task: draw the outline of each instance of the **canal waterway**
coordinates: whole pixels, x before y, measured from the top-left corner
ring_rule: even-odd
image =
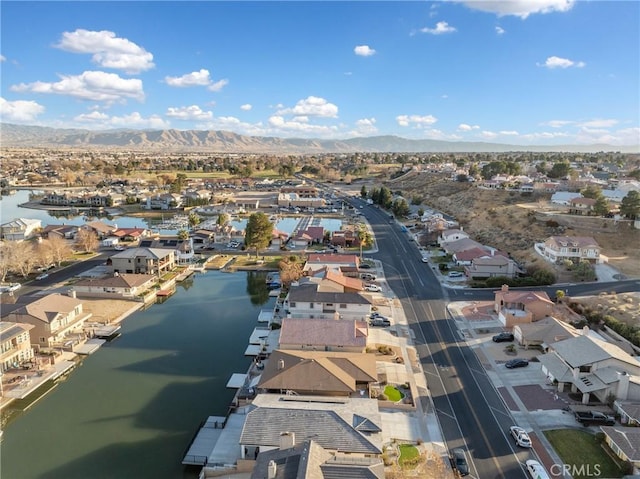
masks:
[[[257,317],[261,308],[272,308],[274,299],[267,296],[265,281],[254,273],[226,273],[211,270],[179,285],[176,294],[163,304],[157,304],[124,320],[120,336],[85,359],[64,381],[24,412],[17,414],[6,426],[0,451],[0,477],[8,479],[195,478],[198,472],[181,466],[182,457],[201,422],[209,415],[225,415],[235,392],[226,388],[226,383],[233,372],[246,372],[251,362],[244,354],[251,333],[257,325]]]

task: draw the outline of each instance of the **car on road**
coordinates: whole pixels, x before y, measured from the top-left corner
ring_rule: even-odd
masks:
[[[7,284],[0,286],[0,293],[7,292],[9,293],[14,292],[21,288],[22,285],[19,283],[9,283],[11,284]]]
[[[47,273],[41,273],[40,275],[36,276],[35,280],[41,280],[45,279],[49,277],[49,274]]]
[[[381,292],[382,290],[383,289],[379,286],[374,284],[369,284],[365,286],[365,290],[369,292]]]
[[[516,358],[508,361],[505,364],[506,368],[511,369],[525,367],[529,365],[529,361],[525,359],[520,358]]]
[[[424,256],[421,259],[421,261],[424,263],[428,263],[429,259],[428,257]]]
[[[514,438],[516,445],[521,447],[530,448],[532,445],[531,440],[527,432],[523,428],[514,425],[510,427],[510,435]]]
[[[119,251],[124,251],[126,249],[125,246],[120,245],[116,245],[115,247],[114,245],[114,250]]]
[[[532,460],[527,460],[525,464],[529,474],[532,479],[549,479],[549,476],[544,468],[538,461]]]
[[[502,332],[498,334],[497,334],[492,337],[492,341],[495,342],[509,342],[514,340],[514,336],[512,333],[508,332]]]
[[[461,448],[456,448],[451,451],[451,464],[453,468],[457,471],[460,476],[467,476],[469,473],[469,468],[464,450]]]

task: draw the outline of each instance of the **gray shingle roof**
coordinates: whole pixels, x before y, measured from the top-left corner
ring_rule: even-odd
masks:
[[[339,303],[352,304],[371,304],[371,302],[364,296],[358,293],[317,292],[317,284],[307,284],[302,286],[292,287],[289,294],[289,302],[317,302],[339,304]]]
[[[260,446],[278,447],[280,443],[280,435],[284,432],[291,432],[295,434],[296,442],[299,443],[307,439],[312,439],[326,449],[347,452],[370,454],[380,454],[381,450],[364,436],[344,421],[337,413],[330,411],[304,409],[258,408],[248,413],[241,435],[240,444]]]

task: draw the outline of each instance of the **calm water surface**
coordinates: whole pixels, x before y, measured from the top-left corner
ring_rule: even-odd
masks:
[[[235,391],[226,389],[226,383],[233,372],[246,372],[251,360],[243,355],[251,333],[256,326],[259,309],[273,306],[273,298],[268,298],[263,279],[249,273],[224,273],[212,271],[195,276],[192,282],[183,283],[168,301],[132,315],[123,322],[121,336],[88,357],[56,388],[25,412],[19,415],[6,426],[0,453],[2,479],[186,478],[196,477],[195,472],[180,465],[183,455],[199,425],[208,415],[225,415]]]

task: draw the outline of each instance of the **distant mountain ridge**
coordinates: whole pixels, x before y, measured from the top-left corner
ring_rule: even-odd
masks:
[[[609,145],[577,145],[531,146],[478,142],[455,142],[436,140],[414,140],[391,135],[385,136],[359,137],[341,140],[335,140],[247,136],[227,131],[205,130],[145,130],[125,129],[96,131],[79,129],[59,129],[47,127],[0,123],[0,144],[4,147],[108,148],[183,151],[194,151],[198,150],[225,153],[306,154],[369,152],[396,152],[400,153],[437,152],[451,153],[456,152],[498,152],[521,151],[548,152],[581,152],[618,151],[624,153],[638,153],[638,147],[616,147]]]

